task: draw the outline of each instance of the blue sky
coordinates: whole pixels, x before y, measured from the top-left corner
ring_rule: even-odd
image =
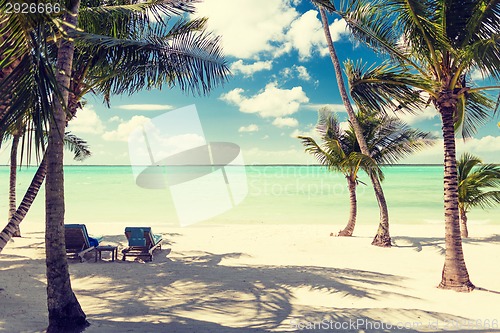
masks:
[[[227,61],[231,68],[233,75],[227,83],[203,97],[186,95],[177,88],[142,92],[131,96],[117,96],[112,99],[110,108],[106,107],[98,96],[86,96],[87,104],[70,124],[69,130],[90,142],[93,155],[85,164],[129,164],[127,135],[136,127],[165,112],[192,104],[196,104],[205,136],[207,141],[224,141],[236,143],[241,147],[246,164],[316,163],[313,158],[305,153],[296,135],[313,135],[318,109],[327,105],[339,113],[339,118],[345,122],[346,116],[339,94],[318,14],[309,1],[302,0],[208,0],[197,5],[197,12],[194,16],[208,16],[208,29],[220,35]],[[458,140],[458,152],[466,150],[479,155],[487,162],[500,162],[500,130],[497,125],[498,119],[493,119],[477,133],[476,137],[465,142]],[[340,59],[362,59],[370,63],[379,60],[371,51],[351,41],[342,21],[330,16],[330,28]],[[439,134],[440,122],[434,109],[430,107],[417,115],[406,115],[402,118],[413,126]],[[432,163],[437,164],[442,162],[442,148],[439,144],[400,162],[405,163]],[[1,152],[1,159],[7,161],[7,152]],[[66,156],[67,164],[79,164]]]

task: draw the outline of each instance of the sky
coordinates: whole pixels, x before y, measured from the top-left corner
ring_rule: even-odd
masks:
[[[204,137],[207,142],[216,141],[231,142],[240,146],[245,164],[315,164],[315,159],[304,152],[303,147],[298,139],[298,135],[316,136],[314,128],[319,107],[327,106],[337,113],[341,121],[346,121],[347,117],[341,100],[318,13],[308,0],[207,0],[196,5],[198,11],[192,17],[208,17],[208,30],[220,36],[226,59],[232,73],[228,82],[214,90],[207,96],[195,96],[184,93],[179,88],[145,91],[129,96],[112,97],[110,109],[102,102],[102,97],[87,95],[85,106],[70,123],[68,130],[89,142],[93,155],[83,164],[100,165],[130,165],[128,141],[131,132],[167,112],[194,104],[197,109]],[[484,162],[500,162],[500,130],[497,123],[500,119],[496,118],[480,129],[475,137],[467,141],[457,140],[458,152],[468,151],[480,156]],[[343,21],[330,15],[330,29],[340,60],[361,59],[370,64],[383,59],[351,39]],[[434,108],[430,107],[415,115],[404,115],[400,117],[414,127],[431,132],[440,138],[440,121]],[[442,164],[442,139],[436,145],[400,161],[406,163]],[[0,154],[0,162],[8,163],[8,153],[5,148]],[[66,154],[66,164],[82,164],[72,160],[70,154]],[[480,85],[483,78],[473,72],[473,77]]]

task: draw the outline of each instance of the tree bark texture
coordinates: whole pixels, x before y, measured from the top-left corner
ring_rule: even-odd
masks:
[[[444,141],[444,200],[445,222],[445,261],[442,273],[442,279],[438,288],[457,290],[455,291],[472,291],[475,287],[470,281],[464,258],[460,233],[459,219],[458,186],[455,137],[454,132],[454,116],[457,105],[457,99],[452,92],[445,91],[440,96],[436,104],[442,119],[442,129]]]
[[[356,188],[357,184],[355,178],[353,181],[352,176],[348,175],[346,177],[348,184],[349,193],[350,201],[350,213],[349,220],[345,228],[338,233],[338,236],[352,236],[355,227],[357,214],[357,207]]]
[[[66,115],[65,108],[68,104],[68,100],[74,51],[74,42],[67,40],[62,40],[58,50],[56,66],[56,79],[63,100],[54,102],[53,118],[51,118],[48,145],[46,153],[47,161],[46,190],[46,248],[47,300],[49,316],[48,332],[54,332],[74,329],[87,326],[86,316],[72,290],[71,285],[65,248],[64,221],[65,206],[64,199],[64,182],[63,165],[64,135],[66,123]],[[72,0],[68,6],[68,11],[63,19],[71,26],[76,26],[80,0]],[[66,31],[72,28],[65,26]]]

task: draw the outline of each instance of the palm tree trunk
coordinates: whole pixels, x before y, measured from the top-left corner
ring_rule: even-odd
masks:
[[[15,213],[17,209],[16,196],[16,189],[17,167],[17,154],[20,136],[17,132],[13,136],[11,151],[10,156],[10,169],[9,192],[9,221],[11,220]],[[18,224],[11,237],[21,237],[20,229]]]
[[[23,220],[36,197],[41,186],[45,178],[46,173],[47,169],[47,164],[45,156],[41,162],[32,180],[30,185],[23,198],[19,206],[16,211],[9,220],[8,224],[5,227],[0,234],[0,254],[4,248],[15,232],[16,229],[18,229],[20,224]]]
[[[460,206],[459,208],[460,216],[460,229],[461,237],[464,238],[468,238],[467,218],[466,212],[464,208]]]
[[[462,242],[460,234],[458,200],[458,184],[456,158],[456,151],[454,129],[454,120],[453,118],[457,103],[456,97],[451,96],[452,92],[442,94],[437,102],[437,106],[442,118],[442,129],[444,141],[444,198],[445,220],[445,261],[442,273],[442,279],[438,288],[457,290],[455,291],[472,291],[475,287],[470,281],[463,254]]]
[[[74,42],[67,40],[63,40],[58,51],[56,66],[56,78],[62,97],[61,103],[55,101],[53,116],[50,123],[49,139],[46,154],[47,160],[46,191],[46,252],[47,298],[49,317],[48,332],[52,332],[77,329],[88,325],[85,314],[72,290],[65,247],[64,224],[65,207],[64,202],[63,143],[66,121],[66,114],[63,105],[68,105],[68,99],[74,51]],[[63,19],[71,26],[76,26],[78,12],[80,4],[80,0],[72,0],[68,6],[68,12]],[[64,29],[70,29],[66,25]]]
[[[324,32],[329,49],[331,59],[333,64],[340,93],[350,121],[353,127],[361,152],[370,157],[370,153],[365,139],[363,135],[363,131],[357,120],[346,90],[342,74],[341,66],[334,47],[329,28],[329,24],[325,10],[321,5],[319,8]],[[372,172],[370,176],[379,207],[380,211],[380,221],[377,233],[371,245],[374,245],[384,247],[391,247],[391,240],[389,230],[389,219],[387,205],[380,181]]]
[[[352,236],[355,226],[356,222],[357,210],[356,185],[356,181],[352,179],[350,175],[347,175],[346,178],[348,183],[348,187],[350,196],[350,215],[348,223],[345,228],[338,233],[338,236]]]

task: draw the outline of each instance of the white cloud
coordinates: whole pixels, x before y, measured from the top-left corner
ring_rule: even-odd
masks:
[[[108,121],[109,122],[116,122],[120,123],[124,121],[119,117],[117,116],[115,116],[111,117]]]
[[[310,81],[312,78],[308,71],[306,67],[302,66],[294,65],[291,67],[287,67],[281,70],[280,73],[282,79],[286,80],[291,79],[296,77],[302,80],[306,81]]]
[[[126,121],[119,124],[116,130],[108,131],[103,134],[103,139],[109,141],[124,141],[124,142],[128,141],[130,133],[140,126],[144,126],[151,123],[151,119],[143,116],[134,116],[128,121]]]
[[[321,23],[315,10],[311,10],[301,15],[293,6],[297,1],[281,0],[240,0],[236,1],[218,0],[212,0],[197,4],[197,16],[209,17],[208,24],[208,29],[221,36],[225,54],[243,59],[254,59],[263,54],[268,54],[278,57],[295,49],[299,52],[301,60],[309,59],[314,51],[324,56],[328,53]],[[346,32],[346,26],[344,20],[336,20],[330,26],[333,41],[339,40],[341,35]]]
[[[220,96],[220,99],[228,103],[238,106],[240,111],[246,113],[256,113],[263,117],[269,117],[278,118],[291,115],[298,111],[298,110],[303,103],[306,103],[310,100],[300,86],[294,87],[291,89],[284,89],[278,88],[276,83],[268,83],[265,88],[257,94],[250,97],[243,96],[244,90],[240,88],[236,88],[229,92]]]
[[[326,104],[314,103],[310,103],[304,106],[304,107],[312,110],[317,111],[322,108],[327,108],[333,112],[346,112],[345,107],[343,104]],[[357,109],[355,105],[352,105],[355,111]]]
[[[256,72],[266,70],[271,70],[272,68],[272,60],[266,61],[257,61],[251,64],[244,64],[242,59],[239,60],[231,64],[230,68],[234,75],[240,73],[247,77],[250,76]]]
[[[276,118],[272,123],[274,125],[280,128],[285,127],[294,127],[298,126],[299,123],[298,123],[297,119],[288,117],[284,118],[278,117],[280,118]]]
[[[128,105],[123,105],[117,106],[117,108],[126,110],[141,111],[151,111],[170,110],[174,108],[174,107],[170,105],[154,104],[126,104]]]
[[[299,78],[306,81],[310,81],[311,79],[311,77],[307,70],[307,68],[303,66],[296,66],[296,68],[299,74]]]
[[[76,117],[72,119],[69,123],[68,130],[74,133],[91,134],[101,134],[104,130],[104,126],[101,120],[91,105],[87,105],[82,109],[77,112]]]
[[[276,55],[278,56],[288,52],[295,48],[298,51],[300,60],[306,60],[310,58],[314,52],[318,52],[320,55],[324,56],[328,54],[328,50],[321,21],[319,20],[317,10],[310,10],[302,15],[291,24],[289,29],[286,34],[286,41],[283,48],[277,49]],[[344,20],[336,20],[329,26],[332,39],[333,42],[340,40],[342,34],[347,34],[347,27]]]
[[[465,141],[461,139],[456,139],[457,159],[463,152],[469,152],[480,157],[484,163],[497,163],[500,159],[500,150],[497,148],[500,147],[500,136],[493,136],[489,135],[481,138],[472,138]],[[439,164],[443,163],[443,140],[439,138],[433,146],[412,155],[399,163],[428,163]]]
[[[298,15],[297,11],[290,5],[289,1],[283,0],[240,0],[236,1],[218,0],[211,0],[196,4],[197,10],[196,16],[203,17],[209,17],[208,24],[208,29],[221,36],[225,54],[245,59],[252,58],[263,52],[270,52],[276,48],[276,43],[282,43],[284,38],[284,31]]]
[[[238,132],[256,132],[260,130],[256,124],[251,124],[247,126],[243,126],[239,128]]]

